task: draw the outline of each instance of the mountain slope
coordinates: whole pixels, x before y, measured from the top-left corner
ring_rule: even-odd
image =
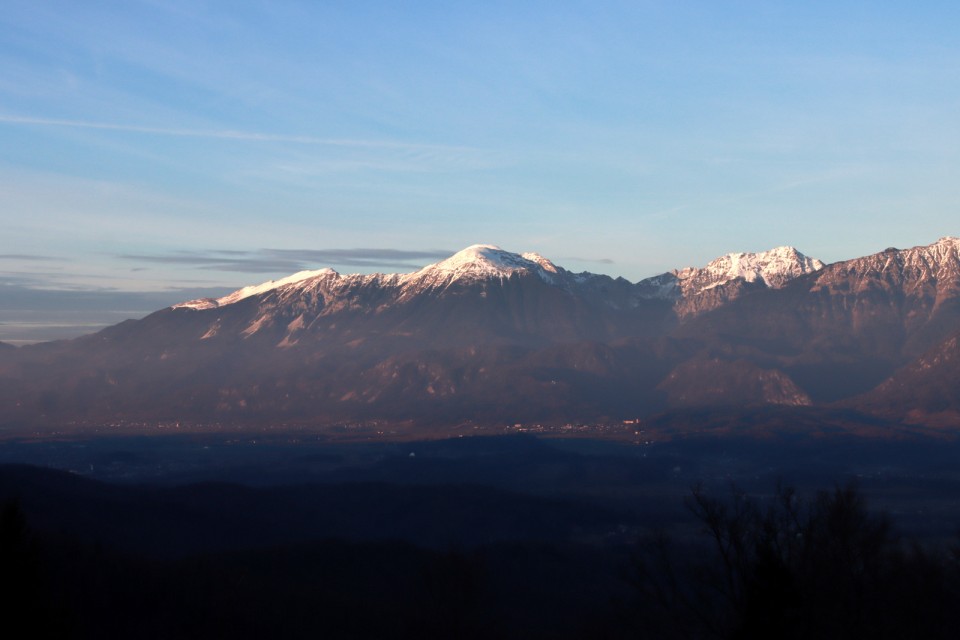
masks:
[[[641,299],[628,281],[590,274],[573,274],[534,254],[517,255],[489,246],[475,246],[411,274],[341,275],[329,269],[301,273],[282,280],[244,288],[217,300],[191,301],[77,340],[20,348],[9,363],[0,364],[0,378],[11,379],[0,392],[9,420],[53,420],[67,416],[87,422],[101,420],[291,421],[324,423],[382,418],[463,421],[479,416],[497,420],[585,414],[595,416],[622,410],[635,414],[652,395],[653,381],[635,394],[631,380],[658,378],[663,366],[658,357],[647,356],[652,338],[663,334],[675,320],[669,301]]]
[[[873,390],[862,396],[851,400],[848,404],[857,408],[892,417],[916,424],[960,426],[960,330],[941,343],[899,370]]]
[[[330,269],[302,272],[280,280],[243,288],[223,298],[190,301],[79,339],[4,350],[0,363],[0,405],[5,425],[178,421],[194,423],[332,425],[368,421],[429,424],[618,420],[689,407],[805,406],[844,401],[892,416],[891,409],[867,393],[960,329],[960,239],[945,238],[927,247],[893,250],[826,266],[788,247],[759,254],[728,254],[702,269],[684,269],[633,284],[621,278],[570,272],[535,254],[514,254],[490,245],[476,245],[410,274],[342,275]],[[902,373],[897,405],[905,416],[914,408],[933,416],[938,397],[952,403],[949,386],[928,384],[922,376]],[[918,384],[934,389],[926,409],[910,400]]]
[[[870,256],[829,265],[818,271],[797,277],[781,288],[744,295],[722,307],[685,322],[675,334],[699,341],[709,352],[704,358],[746,359],[762,367],[782,369],[817,402],[832,401],[867,391],[939,341],[960,324],[960,262],[958,258],[959,238],[945,238],[932,245],[903,250],[890,249]]]
[[[230,318],[218,313],[200,315],[206,323],[201,339],[215,339],[224,335],[273,340],[277,346],[288,347],[311,340],[311,336],[334,336],[342,343],[385,336],[404,337],[421,346],[454,346],[490,342],[543,344],[555,341],[606,340],[643,333],[659,333],[670,318],[668,306],[661,301],[642,300],[628,281],[592,274],[573,274],[534,254],[515,255],[490,245],[474,245],[445,260],[409,274],[342,275],[330,269],[297,274],[283,280],[245,288],[217,300],[203,299],[176,305],[171,309],[182,313],[205,312],[230,306]]]

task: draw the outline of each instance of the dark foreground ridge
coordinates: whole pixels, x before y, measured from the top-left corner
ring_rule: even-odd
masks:
[[[697,438],[641,447],[586,440],[550,440],[516,436],[396,444],[306,445],[184,437],[0,444],[3,460],[31,459],[74,472],[19,464],[0,465],[0,560],[3,564],[3,620],[60,637],[112,637],[547,638],[954,637],[960,580],[954,553],[959,484],[956,443],[848,440]]]
[[[954,552],[902,544],[890,520],[869,511],[854,486],[823,492],[808,501],[783,488],[769,501],[739,495],[713,497],[698,488],[687,500],[691,525],[686,535],[663,534],[612,544],[552,540],[550,528],[515,539],[443,548],[392,538],[403,526],[388,524],[379,534],[350,539],[323,536],[281,542],[283,536],[220,538],[222,522],[243,527],[259,517],[279,528],[292,525],[237,488],[183,487],[158,499],[154,489],[109,487],[30,468],[2,468],[0,487],[17,486],[24,498],[4,500],[0,509],[0,561],[3,567],[0,607],[7,628],[30,628],[40,635],[85,638],[169,637],[400,638],[811,638],[953,638],[960,618],[960,574]],[[80,518],[74,526],[33,525],[69,502],[67,519]],[[503,506],[478,503],[469,508],[481,519],[503,520]],[[353,517],[372,508],[349,487],[342,487]],[[151,515],[131,513],[129,501],[141,499],[151,508]],[[138,537],[144,519],[159,532]],[[164,545],[159,535],[180,539],[180,545]],[[315,493],[319,487],[298,487],[294,494]],[[344,518],[344,509],[328,518]]]

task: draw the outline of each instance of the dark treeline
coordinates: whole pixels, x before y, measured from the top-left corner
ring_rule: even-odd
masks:
[[[547,543],[507,543],[469,550],[434,551],[403,542],[323,540],[293,545],[164,559],[129,554],[61,535],[39,534],[29,528],[15,502],[4,506],[0,555],[0,623],[7,629],[29,629],[35,637],[98,638],[538,638],[592,637],[599,628],[615,631],[616,611],[612,594],[626,593],[610,558],[581,549]]]
[[[696,487],[687,501],[698,535],[652,536],[634,545],[603,545],[554,541],[509,541],[458,550],[431,549],[406,542],[384,540],[350,541],[332,539],[166,557],[120,550],[66,531],[39,531],[32,526],[18,501],[6,501],[0,514],[0,619],[7,629],[31,629],[35,636],[93,638],[307,638],[954,638],[960,625],[960,571],[954,550],[923,548],[900,538],[888,517],[870,511],[857,487],[846,486],[803,500],[791,489],[779,488],[774,497],[763,501],[736,491],[715,497]]]
[[[780,486],[773,497],[764,503],[735,489],[728,497],[711,497],[699,486],[694,489],[687,505],[701,526],[706,543],[683,546],[663,535],[654,536],[640,547],[633,582],[641,594],[636,612],[636,625],[652,638],[848,638],[955,638],[960,628],[960,563],[957,549],[928,549],[900,537],[887,515],[872,513],[854,483],[802,500],[793,489]]]

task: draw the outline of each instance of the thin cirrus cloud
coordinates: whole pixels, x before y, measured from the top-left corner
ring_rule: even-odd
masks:
[[[579,262],[611,265],[616,263],[613,259],[607,258],[591,258],[572,256],[564,256],[559,260],[573,262]]]
[[[77,120],[42,118],[14,115],[0,115],[0,122],[9,124],[94,129],[179,137],[220,139],[259,142],[276,142],[315,145],[363,148],[376,148],[470,152],[477,150],[471,147],[451,145],[436,145],[389,140],[349,139],[328,138],[315,136],[267,133],[236,130],[175,128]]]
[[[46,261],[59,260],[61,259],[49,256],[33,254],[18,254],[13,253],[9,254],[0,254],[0,260],[38,261]]]
[[[263,249],[256,251],[219,250],[205,251],[185,251],[167,255],[148,255],[128,254],[117,256],[125,260],[168,265],[182,265],[207,270],[255,273],[290,272],[331,265],[368,269],[387,268],[409,269],[420,267],[427,261],[442,259],[451,255],[452,251],[416,251],[393,249],[358,248],[317,250],[303,249]]]
[[[41,314],[45,319],[64,324],[70,324],[70,314],[82,312],[96,312],[106,314],[123,313],[127,317],[139,316],[184,300],[203,297],[214,297],[227,294],[231,289],[224,287],[179,287],[161,291],[124,291],[106,288],[98,289],[44,289],[37,286],[45,284],[42,279],[23,279],[18,281],[8,279],[0,283],[0,295],[4,300],[4,308],[0,310],[0,324],[5,324],[26,312]]]

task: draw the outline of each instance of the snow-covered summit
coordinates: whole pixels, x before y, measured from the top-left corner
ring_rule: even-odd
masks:
[[[689,287],[698,290],[704,290],[740,278],[748,282],[762,280],[765,285],[772,288],[779,288],[800,275],[821,269],[824,265],[820,260],[806,256],[791,246],[782,246],[767,251],[756,253],[730,253],[715,259],[702,268],[686,268],[674,272],[683,287],[686,282]]]
[[[402,277],[402,286],[409,290],[445,288],[455,282],[470,282],[480,280],[498,280],[510,278],[513,274],[536,274],[547,282],[554,282],[554,274],[558,274],[562,271],[550,261],[536,253],[517,254],[506,251],[495,245],[487,244],[477,244],[466,248],[444,260]]]
[[[644,297],[671,298],[687,298],[739,279],[749,283],[760,282],[771,288],[779,288],[800,275],[822,269],[824,265],[820,260],[806,256],[791,246],[781,246],[767,251],[755,253],[746,252],[730,253],[713,260],[704,267],[689,267],[671,271],[642,281],[637,285]]]
[[[536,270],[544,264],[550,265],[550,270],[556,272],[556,267],[549,261],[535,253],[517,254],[506,251],[495,245],[489,244],[476,244],[461,250],[445,260],[425,267],[412,275],[432,273],[432,274],[475,275],[502,277],[508,277],[514,273]]]

